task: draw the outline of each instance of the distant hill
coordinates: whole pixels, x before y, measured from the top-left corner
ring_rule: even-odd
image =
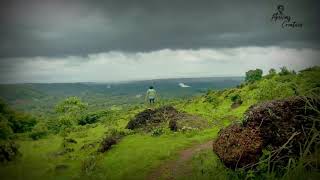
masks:
[[[210,77],[206,78],[188,78],[166,79],[151,80],[114,83],[96,83],[92,82],[74,83],[38,83],[16,84],[4,84],[0,85],[0,96],[17,109],[26,110],[46,109],[50,109],[60,100],[69,96],[79,96],[85,101],[86,101],[97,106],[106,106],[133,103],[143,103],[144,94],[150,85],[154,86],[162,99],[173,98],[178,98],[189,97],[203,93],[210,89],[221,89],[233,87],[240,84],[245,79],[242,77]]]

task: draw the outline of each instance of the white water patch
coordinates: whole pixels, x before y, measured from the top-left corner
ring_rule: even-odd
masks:
[[[190,86],[183,83],[179,83],[179,86],[183,88],[187,88],[190,87]]]

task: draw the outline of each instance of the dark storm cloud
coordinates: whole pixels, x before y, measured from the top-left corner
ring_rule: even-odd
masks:
[[[86,1],[40,0],[12,0],[8,1],[1,1],[0,6],[1,15],[0,20],[1,25],[0,34],[0,57],[51,56],[74,55],[84,55],[91,53],[107,52],[112,50],[137,52],[138,51],[149,51],[168,48],[173,49],[187,49],[256,46],[276,46],[305,48],[303,47],[319,48],[319,26],[318,13],[320,3],[316,0],[301,1],[297,0],[265,0],[261,1],[253,0],[197,0],[192,1],[182,0],[152,0],[138,1],[110,0],[104,1],[90,0]],[[271,23],[270,19],[278,4],[284,4],[286,13],[298,22],[303,24],[303,28],[287,29],[280,28],[280,24]]]

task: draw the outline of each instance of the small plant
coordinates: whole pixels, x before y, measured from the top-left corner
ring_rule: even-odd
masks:
[[[189,127],[185,126],[184,125],[181,129],[182,132],[184,133],[191,132],[195,132],[199,130],[198,128]]]
[[[95,168],[97,163],[96,162],[96,156],[90,155],[92,156],[88,156],[85,160],[84,159],[81,165],[81,173],[86,175],[90,175]]]
[[[31,133],[30,131],[29,138],[30,136],[33,140],[37,140],[47,135],[48,135],[48,130],[46,124],[42,123],[38,123],[33,129]]]
[[[159,127],[158,127],[154,129],[153,129],[151,133],[151,136],[161,136],[164,132],[163,128]]]

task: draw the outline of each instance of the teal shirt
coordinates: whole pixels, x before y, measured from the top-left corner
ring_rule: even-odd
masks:
[[[156,96],[156,91],[153,89],[148,89],[147,92],[147,97],[150,99],[154,99]]]

